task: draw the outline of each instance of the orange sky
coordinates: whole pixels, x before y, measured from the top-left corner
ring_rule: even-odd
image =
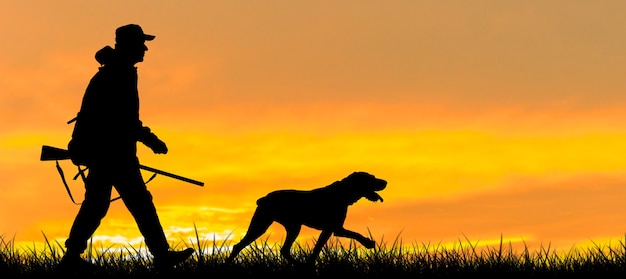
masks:
[[[245,232],[257,198],[275,189],[311,189],[327,185],[355,171],[367,171],[389,181],[382,204],[362,200],[350,209],[345,227],[365,234],[369,229],[376,240],[401,237],[404,243],[451,243],[466,238],[485,243],[502,237],[534,247],[548,243],[568,250],[573,245],[622,241],[626,230],[626,123],[625,99],[626,45],[626,5],[621,1],[470,1],[340,1],[268,1],[110,1],[100,4],[77,1],[16,1],[5,3],[0,15],[0,62],[0,171],[3,193],[0,205],[0,235],[26,245],[43,241],[43,234],[62,243],[78,209],[68,198],[52,162],[39,162],[41,144],[65,147],[73,126],[64,124],[77,113],[85,86],[98,67],[92,55],[103,46],[113,44],[115,27],[136,22],[157,39],[149,43],[145,62],[138,64],[142,120],[169,145],[169,154],[156,156],[142,146],[138,155],[143,164],[206,182],[202,188],[160,176],[148,184],[171,242],[193,238],[194,224],[204,239],[229,237],[236,242]],[[142,243],[135,224],[121,202],[114,202],[94,238],[121,243]],[[73,194],[81,201],[82,184],[71,180]],[[279,240],[284,234],[279,226],[272,226],[271,235]],[[304,229],[301,241],[310,240],[317,232]],[[67,174],[73,174],[71,162],[63,162]]]

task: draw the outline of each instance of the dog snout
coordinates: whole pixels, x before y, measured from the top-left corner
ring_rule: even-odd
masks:
[[[387,181],[382,179],[378,179],[376,184],[375,191],[380,191],[386,188],[387,184]]]

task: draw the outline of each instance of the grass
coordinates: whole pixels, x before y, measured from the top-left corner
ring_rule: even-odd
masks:
[[[518,252],[501,240],[499,245],[480,247],[467,239],[459,240],[458,247],[450,248],[428,244],[404,245],[399,237],[389,243],[382,238],[374,249],[367,250],[352,242],[343,243],[334,238],[326,245],[315,266],[299,265],[289,265],[279,254],[279,244],[269,244],[267,240],[255,242],[244,250],[231,265],[224,263],[230,248],[230,241],[201,240],[196,236],[196,243],[182,243],[175,248],[192,247],[197,250],[193,257],[166,274],[157,273],[151,269],[151,257],[145,253],[145,249],[128,247],[120,248],[102,247],[97,249],[91,244],[84,255],[99,268],[91,274],[78,274],[76,278],[139,278],[154,277],[173,278],[177,276],[187,278],[208,278],[212,277],[251,278],[270,276],[274,278],[335,278],[340,276],[362,278],[462,278],[474,277],[487,278],[626,278],[626,238],[614,246],[596,246],[585,249],[572,249],[568,252],[558,253],[548,246],[532,251],[526,248]],[[17,249],[12,241],[0,236],[0,278],[54,278],[55,268],[64,252],[63,246],[46,238],[46,246],[41,252],[34,249]],[[294,258],[304,261],[312,246],[295,244],[293,250]]]

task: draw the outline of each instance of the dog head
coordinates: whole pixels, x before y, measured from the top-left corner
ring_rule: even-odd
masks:
[[[376,192],[382,190],[386,188],[387,183],[384,179],[377,178],[373,175],[366,172],[353,172],[353,173],[341,180],[340,183],[342,187],[347,193],[349,197],[349,203],[351,204],[363,197],[371,201],[375,202],[379,200],[382,202],[383,198]]]

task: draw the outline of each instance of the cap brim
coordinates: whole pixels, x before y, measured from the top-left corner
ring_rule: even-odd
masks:
[[[144,38],[146,41],[150,41],[154,39],[156,37],[153,35],[144,34]]]

